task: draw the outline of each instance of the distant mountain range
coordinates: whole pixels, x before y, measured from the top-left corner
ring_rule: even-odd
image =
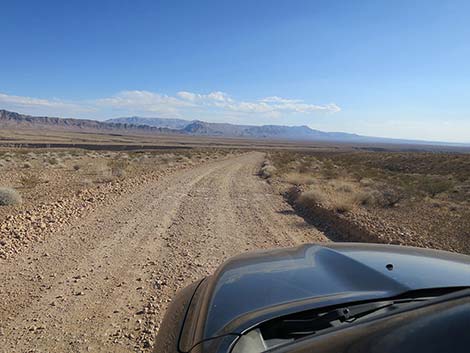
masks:
[[[186,134],[201,136],[235,137],[242,138],[294,140],[299,141],[311,141],[355,143],[383,143],[406,144],[416,144],[455,145],[450,143],[434,142],[415,140],[398,139],[364,136],[350,133],[340,132],[327,132],[316,130],[304,125],[300,126],[268,125],[257,126],[253,125],[240,125],[225,123],[211,123],[198,120],[169,119],[155,118],[131,117],[124,117],[106,120],[106,122],[124,124],[135,124],[141,126],[166,127],[176,129]]]
[[[106,122],[116,124],[133,124],[141,126],[164,127],[177,129],[189,135],[208,136],[233,137],[244,138],[273,139],[299,140],[310,141],[369,141],[378,139],[382,140],[384,139],[367,137],[354,134],[338,132],[325,132],[312,129],[306,126],[261,125],[263,126],[245,125],[240,125],[225,123],[212,123],[196,120],[191,121],[187,120],[177,119],[147,118],[137,117],[126,117],[106,120]]]
[[[171,134],[180,133],[179,131],[166,128],[147,125],[140,126],[132,124],[105,122],[94,120],[66,118],[32,116],[4,110],[0,110],[0,128],[29,129],[27,128],[54,130],[76,131],[93,132],[101,131],[112,132],[129,132],[150,133]]]
[[[146,118],[138,117],[126,117],[111,119],[104,121],[51,117],[40,117],[21,114],[0,109],[0,128],[27,129],[46,129],[66,131],[100,132],[117,133],[121,134],[132,133],[201,136],[209,136],[231,138],[245,138],[278,140],[336,142],[355,143],[378,143],[436,145],[450,145],[465,146],[465,144],[459,144],[373,137],[341,132],[325,132],[312,129],[307,126],[264,125],[260,126],[248,125],[240,125],[225,123],[212,123],[196,120],[191,121],[180,119]]]
[[[165,128],[174,129],[182,129],[186,127],[191,121],[180,119],[151,118],[145,118],[139,117],[133,116],[135,117],[128,117],[109,119],[105,121],[108,123],[113,123],[135,125],[143,125],[148,126]]]

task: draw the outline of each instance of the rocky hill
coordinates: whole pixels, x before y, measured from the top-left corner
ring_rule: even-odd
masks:
[[[225,123],[213,123],[197,120],[192,121],[180,119],[148,118],[135,117],[111,119],[104,121],[81,119],[50,117],[45,116],[41,117],[21,114],[0,109],[0,128],[21,129],[47,129],[65,131],[106,132],[123,134],[127,133],[168,134],[199,136],[212,136],[216,137],[266,139],[280,140],[315,141],[338,143],[354,143],[424,145],[469,147],[468,144],[449,143],[398,139],[364,136],[350,133],[338,132],[328,132],[312,129],[307,126],[264,125],[260,126],[250,125],[241,125]]]
[[[245,125],[241,125],[225,123],[213,123],[197,120],[191,121],[179,119],[145,118],[135,117],[130,117],[106,120],[106,122],[132,124],[146,125],[156,127],[171,127],[179,129],[188,134],[202,136],[212,136],[229,137],[277,139],[321,141],[370,141],[378,139],[354,134],[336,132],[325,132],[312,129],[306,126],[261,125],[263,126]]]
[[[132,117],[127,117],[115,118],[106,120],[107,123],[114,123],[136,125],[143,125],[157,127],[173,129],[182,129],[186,127],[191,121],[180,119],[153,118],[146,118],[134,116]]]
[[[137,125],[122,123],[103,122],[94,120],[68,118],[31,116],[8,111],[4,110],[0,110],[0,128],[29,129],[27,128],[61,130],[76,131],[88,131],[92,132],[99,131],[105,131],[149,133],[177,134],[181,131],[160,127],[156,127],[147,125]]]

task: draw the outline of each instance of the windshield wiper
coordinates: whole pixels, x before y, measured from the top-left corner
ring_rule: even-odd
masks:
[[[265,327],[263,331],[265,335],[270,336],[276,332],[274,336],[286,338],[299,338],[299,336],[311,335],[320,331],[346,323],[351,323],[358,319],[372,314],[384,309],[392,310],[397,308],[406,303],[427,300],[427,298],[410,298],[395,300],[373,302],[337,308],[326,312],[317,313],[295,317],[284,318],[277,322],[277,324],[269,328]]]

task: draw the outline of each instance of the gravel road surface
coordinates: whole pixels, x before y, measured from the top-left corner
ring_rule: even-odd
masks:
[[[154,337],[167,305],[178,289],[211,272],[228,257],[250,250],[294,245],[307,242],[327,241],[324,235],[295,215],[290,207],[257,173],[264,158],[263,153],[252,152],[232,158],[208,163],[189,169],[178,171],[157,181],[140,185],[131,193],[115,198],[112,203],[69,226],[16,257],[0,262],[0,352],[149,352],[154,344]]]

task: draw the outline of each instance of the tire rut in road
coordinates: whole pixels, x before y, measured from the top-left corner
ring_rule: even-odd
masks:
[[[325,237],[313,228],[306,228],[301,218],[289,213],[290,207],[279,195],[274,195],[268,184],[257,177],[256,173],[263,159],[262,153],[249,153],[229,160],[214,162],[188,170],[178,172],[155,183],[141,187],[133,194],[117,200],[111,205],[12,261],[2,264],[0,298],[4,303],[0,308],[0,324],[3,334],[0,338],[4,351],[73,352],[95,351],[104,352],[148,351],[165,309],[177,290],[193,281],[210,273],[227,258],[247,250],[293,245],[309,241],[325,241]]]

